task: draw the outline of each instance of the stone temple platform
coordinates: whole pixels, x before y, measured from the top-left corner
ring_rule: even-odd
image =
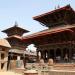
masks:
[[[48,64],[38,65],[40,64],[29,64],[28,62],[27,67],[27,69],[30,70],[34,69],[35,70],[38,72],[38,75],[75,75],[75,64],[73,63],[63,63],[65,64],[62,63],[50,65],[48,67]]]

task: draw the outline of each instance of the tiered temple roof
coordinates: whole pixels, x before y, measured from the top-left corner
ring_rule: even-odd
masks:
[[[6,37],[6,38],[10,44],[13,49],[15,48],[16,49],[20,49],[24,50],[25,49],[25,45],[23,41],[22,40],[22,36],[25,32],[26,33],[30,31],[24,29],[20,27],[19,27],[17,23],[14,23],[16,24],[12,27],[2,31],[2,32],[6,33],[8,37]]]
[[[33,17],[33,19],[38,21],[42,24],[40,25],[43,25],[50,28],[53,27],[64,25],[70,24],[74,24],[75,22],[75,11],[69,6],[71,5],[68,5],[57,9],[43,14],[38,16]]]
[[[29,43],[33,43],[33,41],[36,41],[36,38],[37,40],[37,44],[38,42],[38,41],[41,42],[38,40],[41,40],[37,38],[39,38],[44,38],[44,36],[46,40],[46,36],[50,36],[50,38],[53,38],[49,35],[51,35],[64,32],[64,33],[67,32],[69,33],[70,32],[74,33],[75,31],[75,11],[69,6],[71,5],[68,5],[63,7],[52,11],[38,16],[33,17],[33,19],[38,21],[44,25],[50,28],[45,30],[29,35],[24,37],[23,40],[24,41],[26,42],[27,40],[27,44],[29,41]]]
[[[29,32],[29,31],[20,27],[19,28],[17,23],[14,23],[16,24],[12,27],[2,31],[3,32],[7,34],[9,36],[16,35],[17,36],[21,36],[25,33]]]
[[[33,34],[23,37],[24,40],[29,39],[30,39],[43,36],[49,35],[62,32],[64,31],[68,31],[72,32],[74,31],[70,30],[75,28],[75,23],[73,26],[69,25],[68,25],[64,27],[60,27],[51,29],[47,29]]]

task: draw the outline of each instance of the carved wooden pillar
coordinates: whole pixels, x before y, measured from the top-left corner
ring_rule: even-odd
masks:
[[[54,60],[56,60],[56,49],[54,49]]]
[[[39,60],[39,51],[37,51],[37,63]]]
[[[61,49],[61,59],[63,62],[63,57],[64,57],[63,53],[63,49]]]
[[[49,49],[49,60],[51,57],[51,51]]]
[[[71,50],[72,52],[72,48],[69,48],[69,61],[71,61],[72,54]]]
[[[43,52],[43,57],[44,61],[46,57],[46,54],[44,50]]]
[[[50,50],[48,50],[48,60],[50,57]]]

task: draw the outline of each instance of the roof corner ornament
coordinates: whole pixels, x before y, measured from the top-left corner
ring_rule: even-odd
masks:
[[[70,4],[66,5],[70,7]]]
[[[55,10],[60,8],[59,4],[58,6],[55,6]]]
[[[56,11],[56,7],[55,5],[55,9]]]
[[[60,7],[58,4],[57,8],[59,9]]]

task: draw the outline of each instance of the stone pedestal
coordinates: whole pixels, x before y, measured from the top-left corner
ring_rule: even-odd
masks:
[[[53,68],[53,62],[54,64],[53,59],[49,59],[48,62],[48,66],[50,67],[48,67],[51,71]]]

